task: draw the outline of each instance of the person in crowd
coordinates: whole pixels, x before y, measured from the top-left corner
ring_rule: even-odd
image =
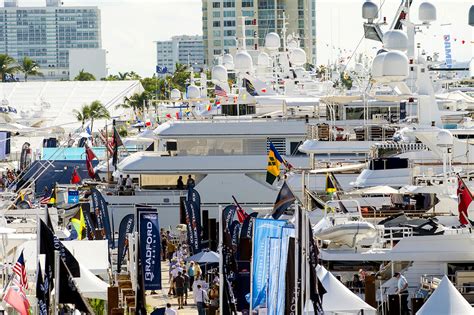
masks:
[[[209,298],[210,302],[208,311],[209,310],[208,314],[211,315],[216,315],[219,308],[219,288],[218,284],[214,284],[211,289],[209,293]]]
[[[166,304],[165,313],[163,314],[168,315],[177,315],[177,314],[176,310],[172,309],[171,304],[169,303]]]
[[[166,237],[164,233],[162,233],[161,240],[162,259],[164,261],[166,261],[167,253],[168,242]]]
[[[195,186],[195,181],[192,177],[192,175],[189,175],[187,181],[187,187],[188,189],[196,187]]]
[[[174,280],[177,298],[178,304],[178,310],[184,308],[183,299],[185,287],[185,279],[182,275],[182,273],[180,270]]]
[[[178,180],[177,181],[177,189],[181,190],[184,189],[184,184],[182,176],[179,176]]]
[[[408,301],[408,283],[405,277],[399,273],[398,272],[394,274],[394,277],[398,280],[397,283],[397,288],[396,295],[397,293],[400,297],[400,302],[401,308],[400,310],[402,315],[407,315],[409,314]]]
[[[191,292],[193,289],[193,285],[195,276],[194,263],[195,262],[191,261],[188,268],[188,273],[187,271],[189,278],[190,285],[189,287]]]
[[[209,299],[207,293],[202,287],[201,285],[197,285],[197,289],[194,296],[198,311],[198,315],[206,315],[206,304]]]
[[[202,273],[202,271],[199,264],[197,263],[195,263],[194,266],[194,270],[195,280],[197,280],[201,279]]]
[[[188,275],[186,269],[184,269],[182,273],[182,277],[184,278],[184,302],[183,302],[185,306],[187,305],[188,293],[190,282],[189,276]]]
[[[174,281],[176,277],[178,272],[176,268],[176,265],[173,264],[171,265],[170,266],[169,281],[170,285],[168,293],[168,296],[175,295],[176,295],[175,285],[175,281]]]
[[[132,189],[132,184],[133,182],[131,177],[129,176],[131,175],[127,175],[126,181],[126,185],[125,185],[127,189]]]
[[[174,253],[176,249],[176,246],[172,243],[174,242],[168,241],[167,251],[168,255],[169,262],[170,261],[171,261],[173,257]]]
[[[123,190],[125,186],[125,178],[124,180],[122,173],[121,175],[120,173],[119,178],[117,182],[119,190],[123,191]]]

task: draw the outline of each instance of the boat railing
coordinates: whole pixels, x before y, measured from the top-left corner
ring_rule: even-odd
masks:
[[[376,229],[378,230],[378,239],[385,245],[389,244],[390,248],[393,248],[395,244],[396,245],[398,241],[402,240],[404,238],[413,236],[413,229],[409,227],[384,227],[380,229]]]

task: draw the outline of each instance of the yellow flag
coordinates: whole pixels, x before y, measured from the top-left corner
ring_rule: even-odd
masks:
[[[275,180],[280,174],[280,163],[277,158],[276,158],[273,150],[269,150],[268,157],[267,173],[266,177],[266,181],[271,185],[273,184]]]

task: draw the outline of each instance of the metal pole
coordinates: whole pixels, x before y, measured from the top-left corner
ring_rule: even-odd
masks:
[[[224,296],[223,298],[224,288],[224,278],[223,271],[224,273],[223,266],[223,230],[222,213],[223,209],[221,205],[220,204],[218,208],[219,222],[219,275],[219,284],[220,282],[219,291],[219,312],[223,312],[223,302]]]
[[[55,276],[55,288],[54,309],[54,314],[58,314],[59,312],[59,305],[60,285],[60,258],[61,260],[59,251],[55,250],[54,253]]]
[[[295,306],[297,306],[299,301],[298,300],[298,274],[300,259],[300,257],[299,242],[300,244],[299,235],[300,224],[299,219],[299,205],[296,201],[295,206],[295,214],[296,218],[295,223],[295,253],[296,251],[295,260],[295,289],[294,293],[295,295]],[[295,315],[299,315],[298,312],[298,307],[295,307]]]
[[[109,141],[108,136],[108,130],[107,121],[105,126],[106,140],[105,146],[106,150],[106,157],[107,175],[107,180],[109,184],[111,181],[110,167],[109,158],[108,141]]]

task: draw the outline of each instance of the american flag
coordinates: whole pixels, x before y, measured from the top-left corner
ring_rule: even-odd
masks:
[[[218,96],[222,97],[226,97],[227,95],[226,91],[219,86],[217,84],[215,87],[215,95]]]
[[[13,268],[13,273],[18,276],[19,284],[21,288],[25,290],[28,289],[28,281],[26,273],[25,263],[24,260],[23,251],[22,251],[16,263]]]

